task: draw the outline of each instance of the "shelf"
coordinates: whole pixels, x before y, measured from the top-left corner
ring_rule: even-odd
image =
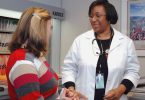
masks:
[[[10,55],[12,53],[9,51],[0,51],[0,55]]]
[[[10,55],[11,54],[9,50],[9,52],[4,52],[0,51],[0,55]]]
[[[12,34],[0,34],[0,54],[10,54],[10,52],[8,48],[8,46],[11,40],[12,36]]]
[[[4,34],[3,33],[7,34],[11,34],[15,31],[6,31],[0,30],[0,34]]]
[[[3,33],[13,33],[16,29],[18,21],[18,19],[8,18],[10,17],[4,17],[0,16],[0,32]]]
[[[1,89],[0,94],[0,100],[9,100],[8,91],[8,89],[6,88],[8,88],[6,79],[5,70],[6,66],[9,56],[11,53],[8,48],[8,45],[10,42],[11,41],[13,32],[16,30],[17,24],[19,19],[6,16],[4,16],[2,15],[4,14],[0,15],[0,85]]]
[[[0,100],[4,100],[3,98],[5,98],[5,100],[8,100],[9,96],[8,96],[8,87],[4,85],[0,85],[0,87],[4,88],[4,91],[0,91]],[[7,98],[7,99],[6,99]]]
[[[1,18],[14,20],[19,20],[19,18],[15,18],[3,16],[0,16]]]

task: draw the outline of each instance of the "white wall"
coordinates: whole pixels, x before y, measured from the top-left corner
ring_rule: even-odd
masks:
[[[118,15],[118,20],[117,24],[113,25],[113,27],[117,29],[119,31],[121,31],[121,26],[120,28],[121,24],[121,0],[109,0],[109,2],[113,4],[115,7],[117,11]]]
[[[29,1],[34,1],[40,3],[52,6],[61,8],[61,1],[63,0],[31,0]]]
[[[90,25],[88,21],[88,10],[89,4],[94,0],[62,0],[62,8],[66,9],[65,10],[65,19],[66,20],[62,21],[61,28],[61,63],[62,63],[65,56],[73,41],[76,37],[77,36],[82,33],[88,30],[89,28],[90,30]]]
[[[52,66],[57,74],[60,74],[60,50],[61,46],[60,42],[61,38],[61,21],[57,19],[53,19],[53,24],[54,28],[53,26],[53,31],[51,39],[51,50],[49,55],[50,57],[50,61]]]
[[[90,29],[91,29],[91,28],[88,18],[88,13],[89,5],[95,0],[62,0],[62,8],[66,9],[65,10],[65,19],[66,20],[62,21],[61,28],[61,63],[62,63],[65,56],[68,51],[68,50],[72,44],[73,40],[80,34]],[[120,17],[120,0],[111,0],[109,1],[116,5],[114,6],[116,7],[118,12],[119,12],[119,19]],[[120,18],[117,24],[118,25],[114,25],[119,31],[120,29]]]

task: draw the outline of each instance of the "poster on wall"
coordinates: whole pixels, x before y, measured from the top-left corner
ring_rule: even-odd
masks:
[[[135,45],[135,48],[138,50],[145,50],[145,0],[140,0],[132,1],[134,0],[129,0],[128,3],[128,29],[129,33],[128,31],[129,34],[128,34],[130,38],[134,41]]]
[[[7,63],[9,56],[10,55],[0,55],[0,85],[7,85],[6,73],[5,68],[6,70]]]

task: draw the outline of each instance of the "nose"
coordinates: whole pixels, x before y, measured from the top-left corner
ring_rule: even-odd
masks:
[[[96,21],[96,18],[94,17],[93,16],[92,21]]]

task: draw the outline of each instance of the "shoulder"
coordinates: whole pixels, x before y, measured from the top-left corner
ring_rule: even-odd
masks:
[[[25,59],[25,51],[23,49],[20,49],[16,50],[10,54],[7,64],[7,67],[6,69],[7,75],[11,69],[16,62],[16,61]]]
[[[90,39],[94,39],[94,31],[93,30],[89,30],[85,32],[76,37],[74,41],[75,42],[79,43],[82,42],[86,41]]]
[[[94,31],[93,30],[89,30],[79,35],[76,39],[85,39],[83,38],[88,39],[94,37]]]
[[[117,36],[115,37],[120,37],[118,38],[122,39],[127,42],[133,42],[131,38],[129,38],[126,34],[122,33],[117,30],[113,28],[115,36],[116,34]]]
[[[20,59],[21,60],[25,58],[25,53],[27,52],[23,49],[19,49],[15,50],[14,52],[12,52],[10,56],[11,60],[14,59],[18,59],[19,60]]]

